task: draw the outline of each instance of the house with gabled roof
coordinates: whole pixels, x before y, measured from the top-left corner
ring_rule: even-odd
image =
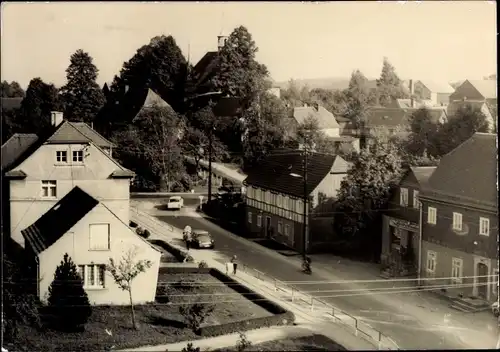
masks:
[[[398,186],[393,189],[388,204],[388,208],[382,217],[382,239],[381,262],[384,269],[382,275],[388,277],[415,274],[419,256],[420,216],[420,205],[419,194],[423,186],[428,180],[437,167],[431,166],[429,167],[409,167],[402,178]]]
[[[413,90],[415,95],[421,99],[430,101],[433,106],[444,106],[448,105],[450,100],[450,95],[455,91],[448,83],[444,82],[439,82],[431,80],[417,80],[414,84]]]
[[[305,105],[301,107],[295,107],[292,112],[292,116],[297,125],[303,124],[309,118],[315,119],[318,123],[319,128],[326,136],[331,137],[338,137],[340,134],[340,127],[336,120],[334,115],[329,111],[319,104],[316,103],[311,106]]]
[[[442,158],[439,165],[428,180],[423,186],[419,196],[421,203],[421,254],[420,277],[425,278],[434,285],[443,285],[447,293],[455,298],[460,295],[466,298],[472,296],[493,301],[498,297],[498,224],[497,152],[496,134],[476,133]]]
[[[301,151],[284,149],[275,151],[267,156],[259,165],[250,171],[244,182],[246,190],[247,222],[246,226],[248,232],[263,238],[268,238],[281,243],[297,251],[308,250],[319,243],[327,242],[332,239],[332,215],[328,215],[328,231],[311,231],[315,226],[315,209],[324,201],[336,197],[342,181],[346,176],[351,165],[340,156],[315,153],[308,153],[307,172],[307,181],[304,185],[304,157]],[[304,217],[309,223],[309,235],[305,241],[303,234]],[[306,216],[304,216],[304,201],[307,197]]]

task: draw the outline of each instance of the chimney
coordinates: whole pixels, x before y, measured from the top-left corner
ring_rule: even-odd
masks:
[[[413,96],[413,94],[410,99],[410,106],[411,108],[415,108],[415,100]]]
[[[411,78],[409,81],[409,90],[410,96],[414,94],[414,88],[413,81]]]
[[[216,38],[218,38],[218,51],[219,51],[223,48],[226,43],[228,37],[223,35],[220,35]]]
[[[55,127],[59,126],[63,121],[63,114],[62,112],[52,111],[51,114],[51,125]]]

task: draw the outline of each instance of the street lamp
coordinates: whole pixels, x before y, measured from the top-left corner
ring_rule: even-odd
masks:
[[[308,236],[309,233],[308,228],[309,224],[308,213],[308,201],[307,182],[307,178],[308,174],[307,169],[308,165],[307,150],[304,150],[304,158],[303,162],[304,166],[303,171],[303,175],[292,173],[288,174],[293,177],[302,178],[303,180],[303,257],[305,261],[307,254],[308,241],[309,243]]]

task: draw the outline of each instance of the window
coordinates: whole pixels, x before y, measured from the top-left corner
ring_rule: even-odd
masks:
[[[463,260],[459,258],[452,258],[452,267],[451,278],[453,283],[460,283],[462,282],[463,270]]]
[[[260,189],[256,189],[255,192],[255,199],[259,201],[262,201],[261,195],[261,191]]]
[[[56,181],[50,180],[46,180],[42,181],[42,198],[55,198],[57,195],[57,185]]]
[[[262,226],[262,217],[263,216],[259,215],[257,217],[257,226],[260,227]]]
[[[405,207],[408,206],[408,189],[406,188],[400,188],[400,205]]]
[[[280,220],[278,223],[278,234],[282,234],[283,232],[283,224]]]
[[[303,201],[301,200],[297,200],[296,203],[296,212],[300,214],[303,212]]]
[[[289,236],[290,234],[290,227],[287,223],[285,226],[284,233],[285,236]]]
[[[430,224],[436,224],[437,213],[437,209],[432,207],[428,207],[427,222]]]
[[[248,223],[250,223],[251,225],[252,221],[252,212],[248,212]]]
[[[428,273],[430,273],[434,274],[436,269],[437,255],[437,253],[433,251],[427,251],[427,265],[426,269]]]
[[[59,163],[67,163],[67,151],[56,151],[56,162]]]
[[[452,226],[453,230],[461,231],[462,229],[462,214],[460,213],[453,212],[453,224]]]
[[[89,250],[110,250],[110,229],[109,224],[90,224],[90,229]]]
[[[419,209],[419,198],[418,200],[419,195],[419,191],[418,190],[414,190],[413,193],[413,208],[418,209]]]
[[[83,161],[83,150],[79,150],[77,151],[73,151],[72,156],[73,154],[73,159],[72,157],[73,162],[82,163]]]
[[[282,195],[278,195],[277,198],[277,206],[281,208],[282,206],[283,208],[283,199]]]
[[[265,191],[265,202],[268,204],[272,203],[271,202],[271,195],[270,191]]]
[[[104,282],[105,274],[105,265],[89,264],[91,265],[79,265],[78,268],[80,276],[81,276],[84,288],[105,288]]]
[[[246,194],[247,198],[253,198],[253,193],[252,195],[253,191],[252,193],[253,189],[250,187],[248,187],[246,191]]]
[[[480,217],[479,226],[479,233],[480,235],[489,236],[490,227],[489,220],[488,218]]]
[[[290,210],[289,206],[290,204],[290,200],[291,200],[288,196],[284,196],[283,203],[283,208],[286,210]]]

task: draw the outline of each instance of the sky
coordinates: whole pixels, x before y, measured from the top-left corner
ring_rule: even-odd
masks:
[[[141,3],[137,2],[105,2],[1,3],[1,80],[16,80],[25,88],[32,78],[39,77],[58,86],[63,86],[70,55],[80,48],[90,54],[99,70],[98,83],[110,82],[120,70],[124,62],[130,59],[139,47],[148,43],[152,37],[159,35],[172,35],[187,58],[194,64],[208,51],[217,49],[217,36],[222,33],[227,35],[235,28],[242,25],[248,28],[259,49],[257,59],[266,65],[275,81],[310,78],[349,77],[352,71],[358,69],[371,79],[379,77],[384,55],[394,66],[401,79],[431,79],[438,82],[477,79],[496,72],[497,62],[496,41],[496,5],[493,1],[359,2],[344,2],[303,3],[297,2],[216,2],[206,3],[184,2]]]

